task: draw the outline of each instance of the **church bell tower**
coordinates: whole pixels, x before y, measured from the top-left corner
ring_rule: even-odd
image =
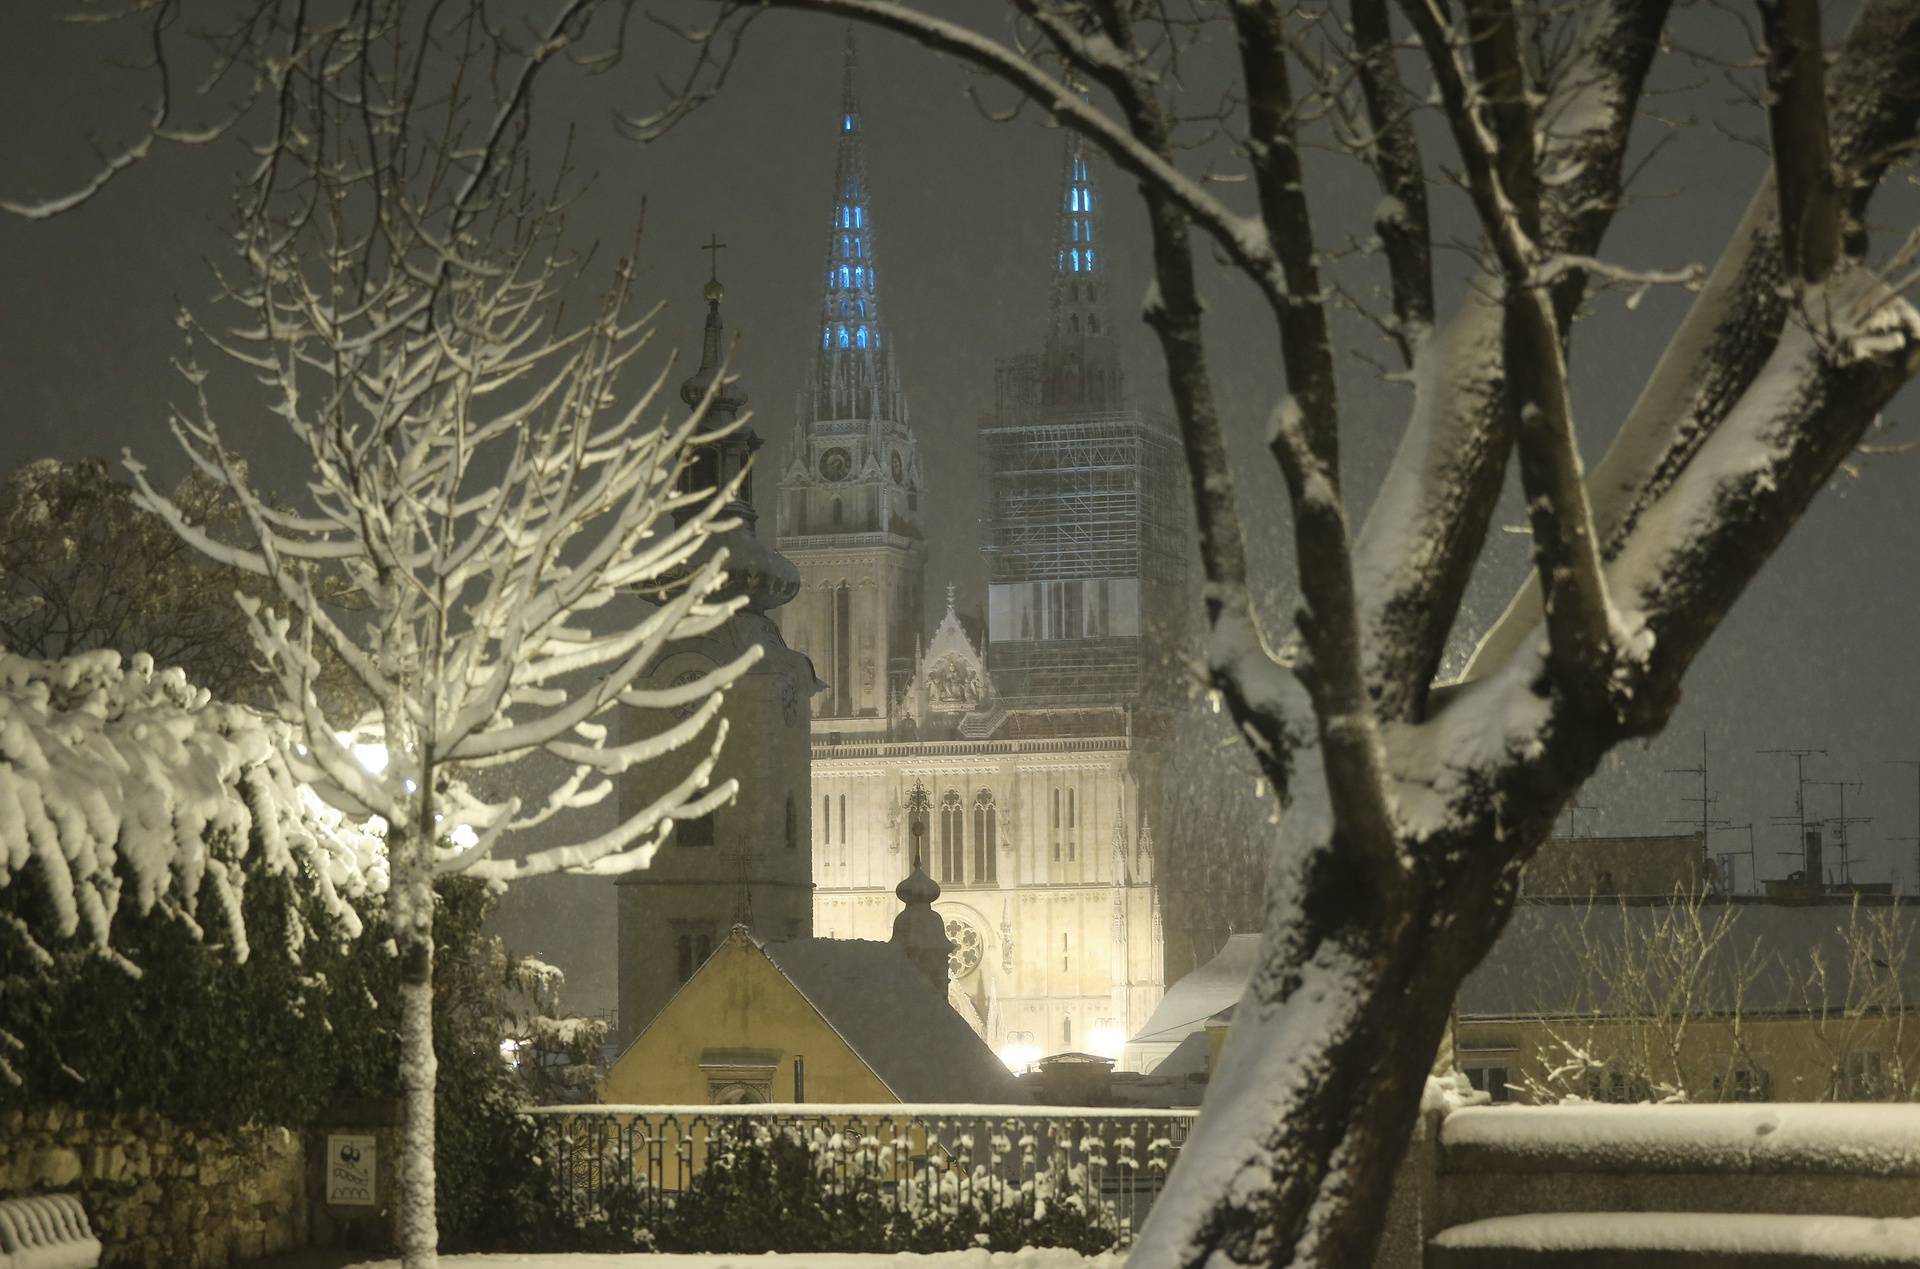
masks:
[[[838,143],[814,371],[798,398],[787,467],[780,480],[780,552],[800,569],[801,594],[780,611],[782,631],[789,645],[809,655],[827,687],[812,699],[815,731],[880,731],[885,729],[914,673],[914,644],[922,616],[925,548],[921,519],[925,480],[880,302],[873,211],[864,155],[863,120],[856,93],[856,55],[848,33],[841,104],[835,123]]]

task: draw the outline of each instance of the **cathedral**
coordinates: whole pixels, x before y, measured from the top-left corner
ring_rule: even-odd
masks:
[[[1177,439],[1130,405],[1109,314],[1101,193],[1080,141],[1066,141],[1056,202],[1057,240],[1046,266],[1050,325],[1041,348],[998,365],[994,409],[977,434],[989,486],[985,623],[965,621],[952,583],[940,619],[928,629],[925,499],[928,482],[884,311],[852,44],[848,44],[817,342],[774,495],[778,529],[767,536],[746,483],[732,511],[740,524],[720,537],[743,609],[708,637],[673,647],[649,672],[650,684],[670,686],[757,645],[761,660],[730,690],[721,710],[731,729],[714,777],[741,779],[737,801],[676,828],[650,867],[619,883],[619,1044],[629,1045],[739,926],[764,943],[822,938],[888,941],[907,889],[925,890],[948,941],[949,1001],[1009,1067],[1067,1051],[1118,1058],[1164,995],[1164,949],[1152,832],[1138,795],[1153,717],[1148,619],[1183,610],[1184,512]],[[742,474],[760,438],[737,421],[746,398],[724,374],[723,289],[710,281],[702,364],[681,390],[689,406],[706,401],[715,442],[703,448],[688,477],[705,488]],[[629,815],[685,779],[688,760],[638,769],[621,788]]]
[[[777,550],[799,570],[800,591],[775,614],[786,645],[808,656],[825,686],[811,697],[812,929],[820,937],[886,939],[897,908],[894,890],[919,858],[942,889],[935,908],[948,927],[955,1005],[1009,1065],[1072,1050],[1117,1057],[1163,995],[1163,956],[1151,829],[1139,805],[1140,725],[1150,670],[1143,618],[1181,605],[1184,548],[1178,440],[1130,406],[1109,314],[1101,193],[1080,141],[1066,141],[1055,205],[1056,240],[1047,271],[1050,324],[1042,347],[997,367],[995,409],[977,434],[990,485],[984,630],[962,619],[950,583],[941,619],[925,629],[927,482],[885,313],[852,45],[848,47],[814,371],[801,393],[777,495]]]

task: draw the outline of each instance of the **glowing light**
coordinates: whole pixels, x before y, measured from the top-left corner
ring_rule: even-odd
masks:
[[[465,824],[456,824],[449,834],[449,839],[455,848],[462,851],[472,849],[479,842],[479,836],[477,832],[472,826]]]
[[[519,1066],[518,1053],[520,1042],[512,1038],[506,1038],[501,1041],[499,1047],[502,1058],[510,1065]]]
[[[1113,1026],[1096,1026],[1089,1034],[1087,1043],[1090,1052],[1098,1056],[1116,1060],[1120,1057],[1126,1038],[1123,1030]]]
[[[336,740],[347,747],[358,764],[369,774],[378,775],[384,772],[389,762],[389,753],[387,747],[379,742],[367,741],[356,742],[350,733],[336,733]]]
[[[1003,1064],[1012,1072],[1019,1073],[1025,1070],[1042,1056],[1039,1046],[1031,1043],[1010,1043],[1000,1049],[998,1055]]]

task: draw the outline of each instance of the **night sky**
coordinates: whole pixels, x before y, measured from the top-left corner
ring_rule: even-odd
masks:
[[[1652,833],[1697,815],[1697,780],[1665,770],[1696,765],[1705,731],[1721,819],[1758,825],[1762,877],[1785,873],[1792,831],[1773,822],[1792,810],[1791,762],[1756,750],[1816,746],[1810,778],[1862,780],[1847,809],[1872,821],[1855,828],[1856,878],[1912,882],[1916,807],[1915,773],[1882,760],[1920,758],[1920,683],[1912,653],[1920,619],[1920,453],[1863,457],[1820,500],[1693,669],[1684,702],[1663,738],[1619,751],[1582,796],[1581,832]],[[726,90],[659,143],[637,146],[611,127],[611,109],[646,110],[658,101],[653,78],[685,64],[683,53],[639,23],[640,48],[609,76],[554,75],[536,104],[547,138],[573,125],[581,164],[598,175],[570,226],[576,240],[622,251],[645,201],[640,294],[665,301],[661,343],[697,353],[709,232],[729,243],[719,266],[764,449],[760,489],[778,476],[797,390],[810,364],[833,161],[843,28],[822,20],[772,12],[755,24]],[[964,93],[971,81],[999,105],[1006,96],[895,38],[861,34],[861,77],[883,305],[930,472],[930,606],[956,580],[965,606],[983,592],[974,429],[991,404],[994,359],[1036,346],[1042,334],[1061,139],[1030,113],[1009,125],[986,121]],[[231,140],[204,150],[164,150],[80,210],[49,224],[0,217],[0,470],[39,457],[116,456],[127,445],[166,474],[180,471],[163,406],[178,389],[173,303],[204,304],[229,217],[226,189],[245,158]],[[1711,261],[1764,169],[1764,120],[1716,66],[1670,54],[1656,68],[1653,110],[1696,127],[1640,126],[1637,149],[1654,153],[1609,241],[1608,258],[1647,267]],[[0,7],[0,193],[13,197],[63,191],[91,168],[88,137],[126,138],[141,116],[147,81],[101,63],[127,46],[96,30],[57,28],[41,4]],[[1250,288],[1214,270],[1208,274],[1209,330],[1220,395],[1245,458],[1240,476],[1259,558],[1279,561],[1285,532],[1279,483],[1257,442],[1281,382],[1272,332]],[[1599,296],[1574,338],[1575,406],[1589,460],[1600,454],[1687,301],[1683,293],[1656,290],[1631,312],[1618,294]],[[531,890],[508,922],[517,945],[572,964],[575,1003],[593,1007],[610,987],[611,907],[556,883]],[[1358,507],[1380,477],[1408,395],[1356,356],[1342,363],[1350,487]],[[1377,192],[1364,172],[1336,155],[1308,157],[1323,248],[1366,236]],[[1107,228],[1121,319],[1146,289],[1145,229],[1130,187],[1106,170]],[[1527,565],[1523,538],[1496,532],[1460,636],[1462,649],[1500,607]],[[287,488],[296,474],[280,437],[236,414],[227,431],[267,483]],[[1141,324],[1123,319],[1131,386],[1145,409],[1167,410],[1154,343]],[[1729,17],[1687,9],[1676,21],[1676,43],[1741,59],[1745,36]],[[1911,189],[1883,191],[1875,208],[1875,243],[1898,241],[1914,221]],[[554,899],[593,906],[566,924],[604,942],[562,946],[550,918]],[[1880,443],[1914,442],[1912,389],[1896,400]],[[1392,360],[1357,316],[1336,317],[1344,346]],[[1189,82],[1205,85],[1228,49],[1217,37],[1192,52]],[[1378,262],[1355,261],[1340,276],[1361,294],[1384,283]],[[1464,251],[1442,251],[1442,301],[1464,284]],[[1437,192],[1453,232],[1465,226],[1461,196]],[[1809,789],[1811,812],[1832,813],[1834,790]],[[1715,850],[1745,847],[1745,832],[1715,833]],[[1497,522],[1521,524],[1515,504]]]

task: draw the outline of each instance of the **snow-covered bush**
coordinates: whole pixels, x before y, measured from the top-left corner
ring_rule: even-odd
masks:
[[[1017,1148],[979,1153],[979,1161],[950,1164],[937,1152],[922,1157],[906,1136],[890,1141],[807,1126],[740,1120],[717,1124],[703,1164],[688,1186],[663,1204],[652,1234],[660,1250],[694,1252],[925,1252],[968,1249],[1013,1250],[1030,1246],[1063,1246],[1089,1253],[1110,1249],[1122,1241],[1122,1224],[1112,1208],[1098,1197],[1081,1165],[1035,1161]]]
[[[48,662],[0,652],[0,983],[7,1001],[0,1015],[0,1083],[22,1085],[27,1069],[59,1072],[66,1061],[56,1043],[86,1032],[93,1019],[68,1017],[53,1006],[62,993],[84,991],[97,1015],[117,1001],[130,1027],[147,1017],[154,1027],[155,1061],[164,1063],[181,1042],[164,1016],[170,993],[138,986],[149,965],[161,968],[172,985],[248,997],[252,992],[214,964],[247,962],[262,936],[272,945],[261,986],[295,1020],[319,965],[299,969],[302,956],[359,934],[363,921],[354,904],[374,900],[385,882],[377,840],[313,799],[290,773],[286,727],[245,708],[214,701],[176,669],[158,670],[144,654],[123,667],[119,653],[104,649]],[[205,941],[211,957],[189,955],[186,944]]]

